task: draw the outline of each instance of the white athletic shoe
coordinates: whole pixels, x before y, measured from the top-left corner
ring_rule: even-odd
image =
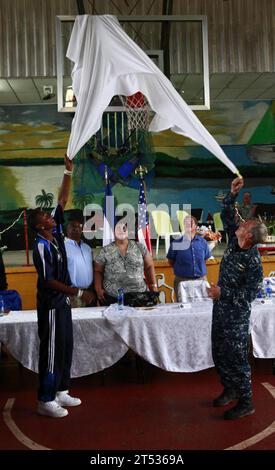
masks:
[[[73,397],[69,395],[68,390],[64,391],[57,392],[55,400],[60,406],[73,406],[71,407],[77,406],[81,404],[81,400],[79,398]]]
[[[68,411],[64,408],[62,408],[55,400],[53,401],[44,402],[42,401],[38,401],[37,412],[38,414],[53,417],[58,417],[58,418],[67,416],[68,415]]]

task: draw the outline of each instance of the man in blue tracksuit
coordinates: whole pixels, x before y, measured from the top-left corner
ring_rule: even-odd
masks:
[[[63,211],[68,197],[72,172],[72,163],[66,155],[64,174],[58,199],[58,204],[51,215],[38,208],[31,211],[29,217],[29,225],[36,233],[36,241],[33,252],[33,260],[38,274],[37,291],[38,332],[40,341],[39,358],[39,384],[37,413],[52,417],[62,417],[68,414],[67,407],[81,405],[81,400],[72,396],[68,393],[73,346],[73,335],[71,309],[69,296],[78,296],[89,303],[92,299],[89,291],[80,289],[72,286],[68,270],[63,230]]]
[[[235,201],[239,191],[244,186],[243,178],[237,178],[232,181],[230,193],[224,198],[221,216],[229,240],[228,245],[221,262],[218,286],[213,285],[208,289],[210,298],[214,299],[212,325],[212,352],[215,365],[224,389],[221,395],[213,401],[213,406],[223,406],[238,398],[237,404],[231,409],[224,413],[224,419],[235,419],[252,414],[255,410],[252,399],[251,371],[248,359],[249,333],[249,324],[251,309],[251,303],[256,297],[259,286],[262,281],[263,275],[261,260],[257,247],[257,243],[262,243],[266,239],[267,229],[265,225],[257,220],[240,221],[235,206]]]

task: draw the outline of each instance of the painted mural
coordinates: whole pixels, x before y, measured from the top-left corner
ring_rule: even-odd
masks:
[[[138,194],[138,180],[134,173],[135,166],[140,163],[147,167],[147,203],[190,204],[196,208],[202,208],[205,215],[220,210],[218,192],[228,190],[233,174],[204,148],[181,136],[168,131],[157,134],[140,133],[133,135],[126,135],[125,127],[118,113],[106,121],[106,116],[101,130],[86,145],[76,157],[72,192],[68,208],[81,208],[90,201],[102,204],[104,193],[104,165],[108,165],[112,186],[112,190],[118,203],[126,202],[137,206]],[[39,105],[37,106],[8,106],[0,108],[0,198],[2,211],[17,209],[21,207],[34,207],[38,204],[50,206],[55,203],[62,174],[63,156],[66,150],[73,115],[57,112],[55,105]],[[236,164],[246,181],[246,189],[251,190],[253,202],[275,203],[275,197],[271,190],[275,185],[275,102],[264,101],[230,102],[215,103],[210,111],[197,112],[198,117],[223,148],[228,157]]]

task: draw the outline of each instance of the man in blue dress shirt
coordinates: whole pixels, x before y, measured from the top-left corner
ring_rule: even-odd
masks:
[[[67,237],[65,241],[65,245],[68,263],[68,269],[72,285],[83,290],[90,290],[92,298],[88,305],[82,297],[71,297],[71,303],[72,307],[78,307],[95,306],[97,302],[95,291],[93,285],[93,257],[92,250],[88,244],[84,243],[81,239],[83,224],[77,220],[71,220],[67,226]]]
[[[7,283],[6,277],[5,268],[2,256],[2,252],[0,248],[0,290],[6,290],[8,286]]]
[[[197,221],[195,217],[191,216],[186,216],[184,220],[184,228],[185,230],[184,235],[177,240],[173,240],[168,251],[167,258],[169,263],[173,268],[175,276],[174,287],[177,299],[178,301],[178,286],[181,281],[205,279],[207,271],[205,262],[211,255],[208,245],[204,238],[196,234],[197,230]]]

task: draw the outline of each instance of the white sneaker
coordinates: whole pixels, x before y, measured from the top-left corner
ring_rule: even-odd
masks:
[[[81,400],[78,398],[73,397],[68,394],[68,390],[65,391],[57,392],[55,400],[60,406],[77,406],[81,404]]]
[[[37,410],[38,414],[52,417],[64,417],[68,415],[68,411],[64,408],[63,408],[55,401],[47,401],[49,402],[38,401],[38,403]]]

